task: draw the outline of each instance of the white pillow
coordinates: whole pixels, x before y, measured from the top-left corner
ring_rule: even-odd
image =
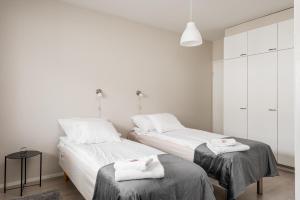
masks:
[[[78,124],[75,122],[79,119],[77,118],[71,118],[69,119],[58,119],[58,122],[64,131],[66,135],[67,135],[69,139],[77,138],[81,135],[80,134],[78,127]]]
[[[167,113],[160,113],[162,114],[158,114],[148,115],[148,116],[152,122],[157,132],[161,133],[176,130],[183,129],[185,128],[178,120],[174,115]]]
[[[148,116],[146,115],[136,115],[132,117],[131,118],[131,119],[135,125],[136,126],[142,130],[142,131],[147,132],[155,130],[155,128],[152,122]]]
[[[62,119],[58,120],[63,129],[70,140],[76,143],[85,143],[89,144],[93,143],[114,142],[120,142],[120,136],[111,123],[103,119],[97,118],[85,118],[87,119],[82,118],[82,119],[78,118],[75,118],[71,119]]]

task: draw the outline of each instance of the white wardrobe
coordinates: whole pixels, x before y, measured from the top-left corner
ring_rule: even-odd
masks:
[[[294,117],[293,86],[294,88],[293,78],[294,74],[293,55],[293,20],[288,20],[279,23],[270,25],[224,38],[224,126],[224,134],[227,135],[261,141],[270,145],[279,164],[294,167]]]

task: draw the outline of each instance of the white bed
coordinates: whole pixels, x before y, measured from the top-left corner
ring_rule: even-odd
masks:
[[[278,175],[275,158],[270,147],[264,144],[248,140],[254,145],[251,149],[249,154],[222,154],[229,158],[220,160],[227,160],[224,165],[220,162],[218,162],[218,156],[215,157],[205,153],[201,154],[201,160],[209,162],[199,164],[208,174],[212,178],[217,178],[219,185],[226,189],[228,199],[237,198],[241,193],[245,191],[247,186],[257,181],[257,194],[263,194],[263,189],[262,185],[264,177],[272,177]],[[210,142],[213,139],[224,138],[229,136],[193,129],[187,128],[163,132],[151,131],[147,132],[139,130],[138,128],[134,128],[134,131],[130,132],[128,136],[129,139],[133,140],[158,149],[167,153],[178,156],[195,163],[199,161],[199,153],[198,156],[198,160],[195,161],[195,157],[197,150],[202,144]],[[230,168],[228,164],[233,160],[239,160],[239,162],[235,162],[235,167]],[[242,175],[235,179],[237,172],[240,172]],[[253,163],[251,167],[248,165],[249,161]],[[229,174],[228,178],[224,180],[224,177]],[[223,167],[218,169],[221,163]],[[238,188],[235,191],[230,188]],[[257,163],[264,163],[260,165]]]
[[[236,199],[251,184],[257,182],[257,193],[262,195],[262,181],[264,177],[272,177],[278,175],[277,164],[273,153],[270,147],[266,144],[260,142],[239,138],[235,138],[241,145],[243,149],[238,150],[238,144],[235,149],[230,149],[231,153],[222,153],[222,151],[226,152],[228,149],[217,151],[210,146],[212,141],[219,141],[214,139],[226,138],[227,136],[199,130],[184,127],[175,116],[169,113],[157,113],[159,114],[141,115],[136,115],[131,118],[135,127],[133,131],[129,134],[129,138],[138,142],[154,147],[163,151],[183,158],[197,164],[203,168],[211,178],[217,179],[220,186],[226,189],[228,199]]]
[[[65,172],[85,199],[89,200],[92,199],[97,175],[99,169],[104,166],[114,162],[118,160],[126,159],[130,159],[147,156],[154,155],[162,154],[163,152],[147,146],[134,142],[124,139],[120,142],[112,142],[93,144],[77,144],[69,141],[66,137],[61,137],[58,147],[59,151],[59,163]]]

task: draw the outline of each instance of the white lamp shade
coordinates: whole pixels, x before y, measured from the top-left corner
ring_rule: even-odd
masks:
[[[202,37],[194,22],[190,21],[192,22],[188,22],[184,31],[181,37],[180,41],[180,45],[182,46],[189,47],[198,46],[202,44],[203,43],[202,38]]]

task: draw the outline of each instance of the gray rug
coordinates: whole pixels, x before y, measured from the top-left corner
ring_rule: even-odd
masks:
[[[26,196],[14,199],[12,200],[59,200],[61,199],[60,194],[58,191],[47,191],[49,192],[40,193],[42,194],[37,194],[29,196]]]

